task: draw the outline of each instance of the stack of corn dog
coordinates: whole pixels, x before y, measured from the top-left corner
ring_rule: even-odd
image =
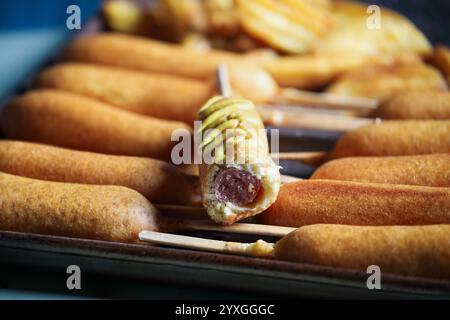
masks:
[[[310,179],[281,185],[267,148],[263,148],[265,169],[234,166],[235,171],[220,169],[217,175],[213,165],[201,168],[200,177],[189,175],[169,162],[174,144],[172,133],[179,128],[191,133],[194,119],[206,120],[219,110],[230,113],[223,115],[227,120],[237,120],[236,128],[250,125],[259,128],[272,119],[257,106],[288,100],[282,86],[309,87],[304,82],[310,75],[299,73],[292,77],[290,66],[308,64],[324,57],[288,57],[267,61],[253,61],[234,53],[218,51],[203,53],[149,39],[111,33],[78,38],[66,48],[60,63],[43,71],[35,78],[33,89],[6,104],[0,114],[0,126],[7,139],[0,141],[0,229],[120,242],[138,242],[141,231],[174,232],[173,225],[153,204],[196,206],[202,201],[213,220],[227,225],[256,214],[262,224],[298,228],[277,243],[274,250],[266,250],[264,255],[292,261],[358,269],[377,263],[385,272],[450,279],[450,98],[444,78],[434,69],[418,62],[417,68],[405,70],[400,65],[392,74],[393,56],[360,58],[359,66],[370,60],[375,69],[390,73],[389,77],[407,79],[407,85],[368,93],[363,83],[377,83],[372,75],[350,74],[328,89],[331,94],[339,94],[352,87],[352,94],[378,99],[380,106],[365,109],[368,122],[342,136]],[[206,102],[217,93],[216,68],[221,62],[228,65],[234,97]],[[222,175],[247,188],[248,199],[240,197],[225,184],[214,179]],[[330,66],[329,74],[315,77],[314,86],[321,85],[325,79],[335,78],[340,72],[340,66]],[[334,96],[317,94],[314,101],[324,101]],[[210,119],[214,128],[224,124]],[[424,81],[413,81],[417,76]]]

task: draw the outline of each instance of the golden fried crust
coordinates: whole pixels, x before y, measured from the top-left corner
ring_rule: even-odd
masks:
[[[101,34],[92,36],[83,37],[76,40],[65,50],[64,60],[99,64],[120,67],[149,72],[154,72],[204,80],[214,80],[217,67],[219,63],[226,63],[229,68],[231,82],[234,89],[246,97],[255,101],[266,101],[273,97],[278,89],[276,84],[267,72],[249,61],[245,61],[238,55],[226,52],[214,51],[206,53],[184,48],[178,45],[172,45],[151,39],[119,34]]]
[[[63,183],[42,181],[0,173],[0,228],[4,230],[45,234],[121,242],[136,242],[138,238],[138,233],[143,230],[158,230],[158,223],[156,219],[156,210],[144,197],[134,190],[117,186],[99,186]]]
[[[377,66],[361,69],[350,73],[344,76],[329,87],[326,92],[341,95],[376,98],[382,100],[388,99],[398,92],[406,90],[416,90],[431,89],[446,90],[447,86],[445,81],[439,71],[431,66],[419,62],[415,63],[400,64],[389,66]]]
[[[434,90],[409,90],[405,91],[402,91],[396,94],[390,99],[381,104],[371,116],[387,119],[391,119],[406,120],[410,119],[425,120],[446,120],[450,119],[450,93],[446,91]]]
[[[284,260],[328,266],[355,269],[366,271],[370,265],[376,265],[380,267],[382,273],[395,273],[407,275],[450,279],[450,225],[407,226],[372,227],[333,225],[313,225],[299,228],[283,238],[275,245],[275,257]]]
[[[124,186],[137,191],[154,203],[192,204],[199,201],[198,178],[190,177],[171,164],[148,158],[143,158],[107,155],[88,152],[77,151],[39,144],[15,141],[0,140],[0,171],[16,175],[43,180],[88,184]]]
[[[446,47],[442,46],[437,46],[434,52],[434,63],[441,71],[445,76],[447,80],[447,81],[450,85],[450,49]]]
[[[422,121],[384,121],[379,124],[375,124],[359,128],[347,133],[339,139],[332,155],[334,158],[338,158],[354,156],[386,156],[409,155],[440,153],[450,153],[450,120],[442,121],[424,120]]]
[[[108,105],[86,97],[55,90],[40,90],[27,93],[11,101],[4,109],[1,114],[1,125],[7,137],[12,139],[25,140],[44,143],[81,150],[111,154],[137,156],[146,156],[161,159],[169,159],[172,146],[171,135],[175,129],[183,129],[190,130],[190,127],[183,123],[152,118],[134,114],[113,108]]]
[[[34,80],[37,87],[63,90],[94,98],[116,107],[137,113],[160,118],[185,122],[192,125],[198,110],[212,94],[212,87],[206,83],[201,81],[166,75],[137,72],[123,69],[94,65],[73,63],[56,65],[45,70]]]
[[[379,157],[353,157],[334,160],[326,163],[317,169],[310,179],[324,179],[349,181],[375,183],[396,184],[412,185],[436,187],[450,187],[450,153],[445,154],[440,154],[409,156]]]
[[[450,223],[450,189],[399,185],[375,184],[327,180],[305,180],[286,184],[282,186],[277,200],[269,209],[262,214],[262,219],[265,224],[295,227],[320,223],[333,224],[362,225],[413,225]]]

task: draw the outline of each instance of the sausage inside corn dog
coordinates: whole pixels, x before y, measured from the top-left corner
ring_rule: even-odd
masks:
[[[102,186],[75,184],[43,181],[0,173],[0,229],[10,231],[25,232],[109,241],[126,242],[137,242],[139,232],[143,230],[152,230],[156,231],[160,229],[156,217],[157,212],[147,199],[137,192],[127,188],[116,186]]]
[[[292,232],[276,243],[274,251],[275,257],[283,260],[343,268],[348,268],[366,271],[370,265],[378,265],[382,272],[434,278],[450,279],[450,225],[406,226],[372,227],[336,225],[312,225],[302,227]]]
[[[27,93],[13,100],[5,106],[0,115],[1,126],[7,138],[45,143],[74,149],[119,155],[144,156],[165,160],[170,159],[171,148],[174,144],[171,140],[172,132],[177,129],[191,130],[189,126],[183,123],[152,118],[134,114],[113,108],[108,105],[92,99],[65,92],[52,90],[39,90]]]
[[[76,63],[56,65],[45,70],[35,79],[35,85],[39,88],[57,89],[92,97],[116,107],[144,115],[171,120],[182,121],[191,125],[195,119],[196,114],[200,106],[204,104],[211,95],[213,90],[209,84],[193,79],[189,79],[160,74],[146,73],[104,66]]]
[[[409,155],[440,153],[450,153],[450,120],[435,121],[431,120],[415,121],[410,121],[383,121],[382,123],[361,127],[347,133],[339,139],[332,154],[332,158],[338,158],[354,156],[386,156]]]
[[[349,181],[374,183],[397,184],[438,187],[450,187],[450,153],[445,154],[420,155],[410,156],[374,157],[354,157],[338,159],[327,162],[317,169],[313,174],[311,179],[323,179]]]
[[[270,208],[261,214],[262,220],[265,224],[295,227],[314,224],[336,224],[377,226],[386,225],[415,225],[438,224],[450,224],[450,188],[437,188],[418,186],[396,185],[326,180],[305,180],[286,184],[281,187],[278,198]]]
[[[65,60],[100,64],[173,75],[209,81],[214,79],[217,66],[221,63],[226,63],[230,71],[230,80],[234,89],[242,95],[254,101],[267,101],[275,95],[278,88],[275,82],[264,69],[234,54],[220,51],[202,52],[187,49],[179,46],[139,37],[117,34],[101,34],[81,38],[74,41],[67,49],[64,55]]]
[[[0,140],[0,171],[11,174],[43,180],[62,182],[103,185],[115,185],[127,187],[137,191],[146,197],[151,202],[161,204],[178,204],[189,205],[199,203],[199,195],[198,177],[188,176],[171,164],[148,158],[143,158],[107,155],[66,149],[33,143],[4,140]]]
[[[406,91],[401,91],[380,105],[371,115],[374,117],[379,117],[383,119],[392,119],[443,120],[450,120],[450,92],[438,90],[408,90]]]

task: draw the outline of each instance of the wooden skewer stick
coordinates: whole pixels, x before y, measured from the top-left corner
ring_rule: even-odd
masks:
[[[231,85],[229,79],[228,69],[226,64],[222,63],[218,65],[216,72],[217,84],[219,91],[220,95],[221,95],[225,97],[230,97],[232,96],[232,92]]]
[[[309,112],[290,106],[279,107],[277,106],[264,106],[260,105],[255,107],[265,123],[271,125],[282,127],[286,127],[310,129],[336,131],[349,131],[359,127],[373,123],[373,119],[355,117],[336,114],[324,114]],[[226,64],[218,65],[216,74],[219,93],[224,96],[229,97],[233,94],[229,79],[228,70]],[[305,93],[305,97],[309,94],[317,100],[319,100],[316,93]],[[335,96],[344,101],[350,100],[348,97]],[[334,101],[328,96],[324,96],[326,101]],[[356,100],[367,101],[361,98],[355,98]],[[371,101],[371,105],[375,105],[375,102]],[[356,101],[352,103],[356,106]],[[326,102],[330,104],[332,102]]]
[[[322,159],[327,156],[329,155],[329,153],[322,151],[316,151],[312,152],[290,152],[272,153],[271,156],[273,159],[284,160],[294,160],[296,161],[309,160],[318,159],[316,160]]]
[[[293,88],[283,88],[274,102],[278,103],[299,104],[304,107],[345,110],[364,111],[371,111],[376,109],[379,105],[379,100],[371,98],[354,97],[338,95],[326,93],[319,93],[304,91]]]
[[[229,242],[185,236],[149,231],[142,231],[139,235],[139,240],[157,244],[178,247],[182,248],[198,250],[222,253],[226,253],[250,256],[264,257],[268,258],[273,256],[273,244],[264,242],[257,242],[253,244],[233,242]],[[263,250],[254,250],[255,247],[261,248]]]
[[[303,179],[296,177],[285,175],[281,175],[281,183],[284,184],[297,181],[303,180]]]
[[[285,127],[309,129],[345,132],[353,130],[360,127],[375,123],[376,120],[367,118],[361,118],[342,115],[334,115],[288,111],[283,108],[264,106],[259,106],[257,109],[263,120],[267,124],[279,127]]]
[[[244,234],[282,237],[295,229],[288,227],[265,225],[244,223],[238,223],[228,226],[219,225],[209,220],[203,220],[208,218],[204,207],[174,205],[154,204],[158,209],[170,216],[171,217],[164,217],[163,223],[167,225],[169,229],[178,230],[199,230],[225,232]],[[191,216],[193,213],[197,214],[199,219],[186,219],[186,216]],[[170,214],[174,211],[178,213],[178,217],[174,219],[174,215]]]
[[[169,225],[169,230],[171,226],[175,230],[189,230],[210,231],[241,234],[252,235],[265,236],[282,237],[295,230],[295,228],[278,226],[254,224],[248,223],[236,223],[232,225],[226,226],[219,225],[211,221],[206,220],[202,221],[189,220],[185,219],[170,219],[170,218],[166,221]]]

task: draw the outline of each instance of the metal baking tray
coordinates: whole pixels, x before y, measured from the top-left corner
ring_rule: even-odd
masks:
[[[382,290],[368,290],[366,284],[367,274],[359,271],[246,257],[153,246],[146,244],[126,244],[32,234],[4,231],[0,231],[0,267],[24,267],[42,270],[61,270],[72,264],[79,265],[84,272],[100,275],[117,276],[175,284],[235,290],[281,297],[338,298],[450,298],[450,282],[388,274],[382,274]],[[330,150],[341,133],[294,129],[282,129],[280,133],[281,142],[280,151],[303,151]],[[283,173],[307,178],[312,171],[312,167],[293,162],[282,162]],[[97,15],[76,37],[94,33],[103,29],[101,20]],[[191,234],[204,237],[232,239],[236,241],[255,240],[235,235],[221,235],[203,232]],[[54,62],[58,54],[54,54],[45,61],[41,61],[40,66]],[[29,88],[26,79],[17,93]]]
[[[366,284],[367,274],[357,271],[272,260],[167,248],[136,244],[126,244],[40,235],[0,231],[0,262],[3,266],[12,267],[25,266],[32,268],[60,271],[65,269],[68,265],[77,264],[84,272],[108,276],[124,276],[131,278],[176,284],[237,290],[282,297],[337,298],[370,298],[397,299],[402,298],[433,299],[450,298],[450,282],[386,274],[382,275],[381,290],[368,290]]]

